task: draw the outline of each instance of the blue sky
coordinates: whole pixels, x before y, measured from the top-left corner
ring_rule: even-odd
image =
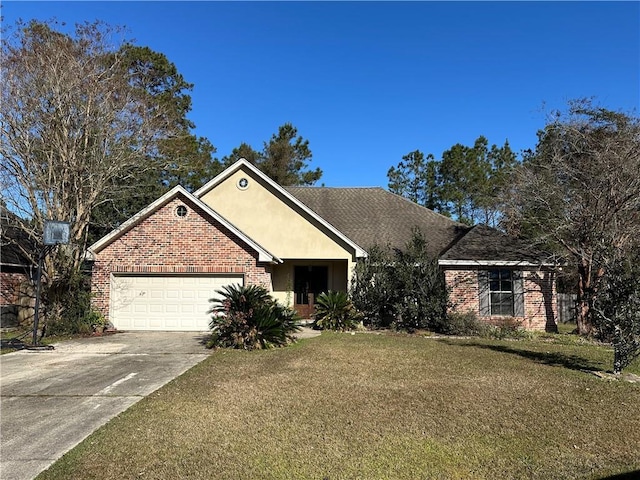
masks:
[[[309,142],[313,155],[311,165],[325,171],[321,182],[329,186],[387,186],[387,170],[398,163],[405,154],[416,149],[438,156],[455,143],[471,144],[481,134],[497,145],[508,139],[515,151],[532,148],[550,110],[564,107],[569,99],[595,96],[603,107],[628,111],[640,105],[640,2],[31,2],[3,1],[2,6],[3,24],[10,25],[17,19],[57,19],[71,24],[99,19],[114,25],[125,25],[136,43],[164,53],[194,87],[191,118],[197,125],[196,133],[209,139],[217,148],[216,156],[223,157],[244,140],[258,150],[283,122],[292,122]]]

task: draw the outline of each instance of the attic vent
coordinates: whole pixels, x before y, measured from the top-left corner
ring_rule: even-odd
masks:
[[[180,205],[176,207],[175,212],[176,216],[182,218],[186,217],[187,213],[188,213],[187,210],[186,206],[182,205]]]
[[[249,182],[247,178],[243,177],[239,179],[237,183],[237,187],[241,190],[245,190],[248,188],[249,184]]]

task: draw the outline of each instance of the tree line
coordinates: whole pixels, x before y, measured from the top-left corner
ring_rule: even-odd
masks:
[[[517,163],[517,154],[511,150],[508,140],[500,147],[494,144],[490,148],[486,137],[480,135],[471,147],[458,143],[442,153],[442,160],[436,160],[433,154],[424,155],[419,149],[404,155],[398,165],[390,168],[387,174],[389,190],[435,211],[470,225],[481,223],[494,226],[498,225],[501,217],[502,193],[505,188],[509,173]]]
[[[285,123],[257,149],[244,142],[223,158],[213,157],[217,150],[208,139],[194,135],[195,124],[187,117],[192,108],[192,86],[165,55],[127,40],[120,29],[101,22],[78,24],[72,33],[64,33],[57,23],[33,21],[3,28],[0,98],[0,175],[4,221],[22,230],[31,245],[40,245],[45,220],[70,221],[72,244],[45,259],[50,306],[66,298],[81,268],[87,247],[178,183],[194,191],[242,156],[281,185],[312,185],[322,178],[322,169],[309,167],[312,155],[309,144],[291,123]],[[485,223],[530,240],[531,245],[548,250],[574,279],[579,303],[577,326],[580,333],[630,338],[640,328],[638,271],[640,212],[640,123],[636,114],[607,110],[588,100],[578,100],[548,120],[533,149],[516,154],[506,140],[500,147],[479,136],[471,146],[456,144],[436,158],[419,150],[411,151],[387,171],[389,190],[465,224]],[[35,265],[38,249],[26,248],[23,254]]]

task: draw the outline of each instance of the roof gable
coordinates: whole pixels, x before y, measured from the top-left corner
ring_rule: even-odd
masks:
[[[185,189],[179,185],[172,189],[108,234],[89,247],[89,252],[96,254],[113,242],[133,227],[150,216],[160,208],[179,195],[183,196],[203,210],[208,216],[221,224],[235,235],[247,245],[258,253],[258,261],[263,262],[281,263],[281,260],[269,252],[212,209],[198,198],[191,194]]]
[[[274,193],[279,198],[285,203],[292,206],[294,210],[303,215],[312,223],[318,225],[324,230],[329,232],[343,243],[353,250],[355,257],[367,257],[367,252],[360,245],[360,244],[343,231],[334,225],[326,219],[289,192],[287,188],[281,186],[274,181],[256,167],[244,159],[240,159],[193,194],[201,199],[216,187],[224,182],[240,170],[248,171],[256,177]]]

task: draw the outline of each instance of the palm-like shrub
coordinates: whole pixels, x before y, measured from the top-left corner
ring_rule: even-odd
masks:
[[[355,329],[360,320],[360,315],[355,308],[345,292],[341,292],[329,291],[330,292],[320,294],[316,299],[314,324],[314,328],[343,331]]]
[[[216,347],[235,348],[248,350],[261,349],[285,345],[294,339],[293,334],[300,329],[295,312],[275,301],[264,287],[253,285],[246,286],[233,285],[224,287],[216,292],[220,296],[210,300],[213,304],[209,312],[213,315],[209,325],[212,332],[208,347]]]

